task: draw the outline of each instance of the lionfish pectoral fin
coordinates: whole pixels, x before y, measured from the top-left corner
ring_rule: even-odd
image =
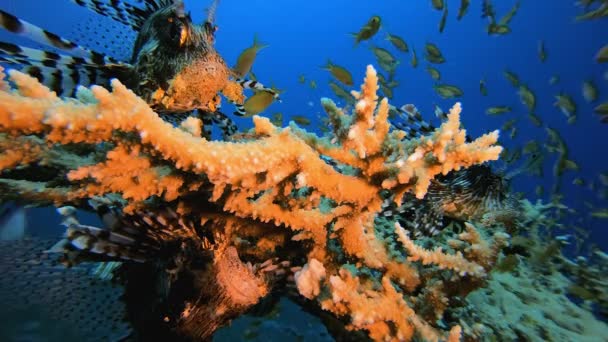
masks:
[[[63,223],[67,228],[63,239],[48,250],[48,252],[62,252],[66,254],[72,254],[76,253],[79,259],[100,261],[99,260],[125,261],[146,262],[150,253],[159,249],[148,241],[142,241],[139,236],[121,228],[117,217],[112,217],[113,214],[108,211],[98,209],[101,218],[105,225],[111,224],[109,227],[101,228],[88,225],[80,224],[75,216],[75,210],[71,207],[58,208],[58,212],[63,216]]]
[[[127,76],[132,69],[131,64],[114,62],[106,64],[103,58],[87,58],[71,56],[43,50],[35,49],[4,42],[0,42],[0,60],[10,64],[22,66],[22,71],[37,79],[59,95],[74,96],[78,85],[88,86],[94,84],[108,86],[110,77],[121,78],[121,74]]]
[[[130,27],[135,31],[139,31],[147,18],[155,12],[162,8],[166,7],[173,4],[173,0],[150,0],[138,1],[146,3],[144,7],[141,7],[122,0],[108,0],[104,1],[98,0],[71,0],[78,5],[86,8],[120,23]]]
[[[61,265],[60,256],[43,252],[49,249],[53,242],[48,240],[27,239],[18,241],[0,241],[0,269],[2,273],[0,280],[0,317],[8,318],[18,326],[38,322],[45,326],[45,339],[58,340],[69,337],[79,340],[88,340],[94,337],[107,341],[116,341],[129,337],[133,329],[126,319],[126,306],[122,298],[125,292],[123,287],[113,282],[101,279],[98,275],[93,274],[95,264],[83,264],[70,268]],[[4,338],[12,332],[15,340],[21,340],[27,335],[23,335],[24,328],[6,326],[0,334]],[[24,316],[32,318],[24,321],[19,318]],[[52,322],[51,326],[43,322]],[[8,340],[14,340],[9,336]]]
[[[72,56],[93,60],[97,64],[119,63],[119,61],[96,51],[86,48],[60,36],[43,29],[35,25],[14,16],[4,11],[0,10],[0,26],[10,32],[20,37],[22,37],[37,43],[64,51]]]
[[[409,104],[394,109],[398,114],[389,120],[394,126],[406,133],[406,139],[416,138],[434,131],[435,127],[424,120],[418,110],[414,105]]]

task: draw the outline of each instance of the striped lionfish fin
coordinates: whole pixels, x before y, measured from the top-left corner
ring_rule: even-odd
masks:
[[[0,10],[0,27],[1,27],[16,35],[30,40],[43,45],[59,49],[68,53],[72,56],[93,60],[96,64],[106,65],[104,64],[120,63],[118,60],[87,48],[81,46],[73,42],[16,17],[4,11]]]
[[[401,108],[392,107],[391,110],[397,113],[394,117],[390,119],[391,123],[396,127],[406,133],[406,139],[415,138],[434,131],[435,127],[424,120],[417,108],[414,105],[408,104],[400,107]]]
[[[186,237],[191,238],[194,233],[194,223],[187,221],[170,208],[164,208],[154,212],[146,211],[127,214],[112,206],[108,201],[102,198],[97,198],[89,201],[90,206],[97,211],[103,223],[103,228],[81,224],[76,217],[76,209],[72,207],[62,207],[57,210],[64,218],[63,223],[67,228],[64,239],[55,245],[51,251],[56,252],[63,252],[65,262],[69,264],[90,260],[99,261],[126,261],[145,262],[153,259],[159,252],[162,246]]]
[[[272,93],[274,98],[278,100],[279,96],[278,92],[271,88],[267,88],[261,83],[257,81],[253,80],[241,79],[237,79],[236,82],[244,89],[250,89],[258,91],[266,91]]]
[[[203,120],[204,126],[210,127],[205,120],[206,117],[213,124],[220,129],[222,133],[222,137],[225,139],[235,134],[238,129],[234,121],[225,114],[218,110],[214,112],[203,112],[199,111],[199,117]]]
[[[64,55],[53,52],[29,48],[9,43],[0,42],[0,61],[8,63],[22,66],[22,71],[37,79],[59,95],[74,96],[78,85],[82,85],[87,86],[93,84],[108,86],[110,78],[128,74],[131,69],[131,65],[127,64],[97,64],[96,61],[86,58]]]
[[[71,0],[75,3],[127,26],[131,27],[135,31],[139,31],[147,18],[156,11],[173,3],[173,0],[139,0],[138,2],[144,5],[144,7],[140,7],[132,4],[125,1],[117,0]]]
[[[127,260],[145,263],[148,252],[159,249],[140,236],[137,231],[124,229],[118,224],[118,217],[105,207],[98,209],[101,218],[105,225],[112,224],[103,228],[80,224],[75,215],[76,209],[72,207],[62,207],[57,210],[63,217],[63,224],[67,229],[63,239],[50,249],[50,252],[64,252],[64,262],[70,265],[83,260],[116,260],[120,261]]]
[[[426,199],[419,200],[410,194],[405,194],[402,200],[402,204],[398,207],[392,197],[383,201],[381,215],[388,218],[395,218],[406,230],[410,231],[415,238],[435,235],[443,229],[444,225],[444,217],[442,211],[437,209]]]
[[[109,280],[105,280],[93,273],[95,264],[81,264],[68,269],[60,263],[60,255],[44,252],[55,242],[50,240],[25,239],[16,241],[0,241],[0,303],[0,316],[5,324],[0,332],[0,339],[7,341],[28,340],[41,338],[45,340],[66,340],[117,341],[128,337],[132,332],[132,327],[127,320],[127,309],[123,297],[125,291],[123,287]],[[31,329],[32,319],[45,327]],[[29,319],[23,320],[23,315]],[[48,325],[43,322],[53,322]]]

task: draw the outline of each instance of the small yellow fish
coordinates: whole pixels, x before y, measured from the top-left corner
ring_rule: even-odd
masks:
[[[599,209],[592,212],[591,211],[591,216],[596,218],[607,219],[608,219],[608,208],[602,208],[604,209]]]
[[[316,81],[315,80],[311,80],[309,83],[310,88],[312,89],[316,89],[317,87]]]
[[[385,76],[381,73],[377,73],[377,75],[379,83],[387,85],[386,84],[387,82]]]
[[[381,18],[375,15],[370,18],[365,26],[362,27],[358,33],[351,34],[355,37],[355,45],[362,41],[371,39],[378,31],[380,27],[381,22]]]
[[[603,123],[608,123],[608,102],[607,102],[599,105],[594,108],[594,112],[600,116],[600,121]]]
[[[507,121],[506,121],[501,128],[501,131],[507,131],[514,127],[514,126],[517,121],[517,119],[512,119]]]
[[[292,116],[291,119],[298,124],[303,126],[307,126],[311,123],[310,119],[304,116],[298,115],[294,115],[296,116]]]
[[[519,77],[514,73],[508,70],[505,70],[504,73],[505,78],[515,87],[519,87]]]
[[[564,94],[562,94],[554,96],[557,100],[554,104],[554,106],[556,106],[563,112],[566,117],[570,119],[572,117],[576,114],[576,110],[577,108],[575,103],[572,98],[568,95]]]
[[[434,90],[444,99],[460,97],[463,96],[463,91],[458,87],[453,85],[443,84],[440,84],[433,86]]]
[[[261,44],[257,39],[257,35],[256,35],[252,46],[246,49],[241,53],[237,59],[237,64],[233,69],[235,73],[238,77],[245,77],[249,72],[254,62],[258,52],[269,45]]]
[[[488,25],[487,30],[488,34],[504,35],[510,33],[511,31],[510,27],[506,25],[500,25],[493,23],[492,23]]]
[[[384,62],[388,64],[393,64],[397,63],[397,61],[391,53],[387,50],[383,48],[372,46],[371,49],[374,54],[378,60]]]
[[[418,65],[418,61],[416,52],[414,48],[412,48],[412,56],[411,63],[410,63],[413,68],[416,68]]]
[[[537,153],[540,151],[540,147],[537,141],[533,140],[531,140],[524,145],[522,152],[525,154],[532,154]]]
[[[540,61],[544,63],[547,57],[547,55],[543,40],[539,40],[538,45],[538,54]]]
[[[329,84],[330,89],[334,92],[336,96],[340,98],[350,105],[354,105],[356,102],[356,100],[351,93],[341,87],[341,86],[334,82],[330,81]]]
[[[432,67],[427,65],[426,70],[432,78],[432,79],[437,81],[440,80],[441,76],[439,71],[436,69]]]
[[[597,53],[595,58],[598,63],[604,63],[608,62],[608,44],[600,48],[600,49]]]
[[[536,98],[533,92],[525,85],[520,85],[518,92],[521,102],[528,107],[528,108],[530,112],[534,111],[536,103]]]
[[[598,97],[598,92],[597,88],[593,83],[593,82],[589,80],[584,82],[583,81],[582,90],[582,94],[586,101],[590,103],[596,101]]]
[[[520,5],[520,3],[518,0],[515,4],[507,14],[499,20],[498,25],[501,26],[505,26],[509,24],[519,9]]]
[[[280,127],[282,127],[283,116],[281,112],[277,112],[272,115],[270,119],[271,123],[273,123],[273,125]]]
[[[401,37],[388,33],[386,39],[390,41],[394,47],[400,51],[405,52],[409,52],[409,48],[407,44]]]
[[[486,83],[485,79],[481,79],[479,83],[479,89],[482,96],[487,96],[488,94],[487,90]]]
[[[599,19],[608,16],[608,4],[607,6],[605,2],[604,4],[599,6],[595,9],[590,11],[585,12],[584,14],[580,15],[575,18],[577,20],[586,20]]]
[[[328,59],[327,65],[323,67],[323,69],[329,71],[335,79],[348,86],[352,86],[353,85],[353,81],[351,73],[343,67],[334,64],[329,60]]]
[[[549,84],[552,85],[554,85],[558,83],[559,81],[559,76],[557,75],[553,75],[549,80]]]
[[[570,170],[575,171],[579,171],[580,167],[573,161],[568,159],[563,155],[561,155],[557,161],[554,167],[554,176],[559,177],[563,175],[564,171]]]
[[[396,80],[392,79],[391,78],[389,82],[385,82],[385,85],[390,88],[394,88],[398,86],[399,84],[400,83]]]
[[[442,10],[444,7],[444,1],[442,0],[432,0],[432,5],[434,9],[438,10]]]
[[[442,33],[444,31],[447,19],[448,13],[448,9],[447,4],[446,2],[443,9],[443,13],[439,23],[439,32]]]
[[[573,185],[584,186],[585,184],[584,180],[580,178],[576,177],[578,178],[573,179],[572,183]]]
[[[393,92],[391,88],[384,85],[380,85],[380,89],[386,98],[392,99],[393,97]]]
[[[498,115],[506,113],[511,112],[511,107],[507,106],[493,106],[495,107],[491,107],[486,110],[486,114],[491,115]]]
[[[306,79],[304,75],[302,73],[298,78],[298,82],[301,84],[305,84],[306,83]]]
[[[470,4],[470,0],[461,0],[461,2],[459,10],[457,16],[457,20],[461,20],[467,12]]]
[[[535,126],[540,127],[542,126],[542,121],[539,116],[533,113],[529,113],[528,116],[529,119]]]
[[[397,68],[400,63],[401,62],[397,61],[394,63],[390,63],[380,60],[379,59],[378,63],[380,67],[381,68],[389,74],[389,77],[393,77],[395,73]]]
[[[425,45],[425,57],[429,62],[437,64],[445,63],[445,59],[442,54],[438,47],[435,44],[428,42]]]
[[[243,105],[246,113],[245,117],[249,117],[260,113],[267,109],[276,99],[276,93],[268,91],[262,90],[257,92],[252,96],[248,98]]]

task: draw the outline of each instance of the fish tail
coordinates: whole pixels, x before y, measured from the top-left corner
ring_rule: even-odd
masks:
[[[254,34],[254,39],[253,46],[256,51],[258,51],[269,46],[268,44],[262,43],[259,39],[257,34]]]
[[[127,319],[126,305],[122,298],[124,294],[124,288],[112,281],[102,279],[93,272],[96,264],[83,264],[67,269],[61,264],[60,255],[45,252],[54,242],[47,240],[26,239],[17,241],[0,241],[0,300],[3,304],[0,308],[0,316],[12,320],[10,324],[4,320],[4,327],[0,333],[3,340],[12,340],[23,339],[22,331],[28,329],[26,325],[31,323],[33,319],[41,325],[37,331],[47,339],[63,339],[105,341],[115,341],[129,337],[133,330]]]

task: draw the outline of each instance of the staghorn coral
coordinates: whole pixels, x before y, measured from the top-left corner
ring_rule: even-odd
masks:
[[[392,339],[458,340],[461,330],[454,320],[447,320],[444,313],[461,304],[467,293],[483,284],[507,237],[496,228],[493,246],[478,231],[484,228],[467,225],[467,232],[459,235],[446,231],[424,248],[406,237],[395,220],[379,215],[387,191],[399,206],[406,192],[423,199],[434,177],[498,158],[497,131],[466,143],[466,133],[459,124],[461,105],[455,104],[443,125],[427,137],[402,141],[404,132],[391,128],[388,119],[388,100],[377,101],[377,75],[370,65],[360,92],[353,93],[358,101],[351,116],[326,99],[322,102],[333,123],[333,134],[321,138],[293,127],[278,129],[265,118],[254,116],[254,131],[236,142],[206,141],[187,125],[177,129],[159,118],[146,103],[115,80],[111,92],[99,87],[81,88],[76,99],[61,99],[32,78],[14,71],[8,72],[16,89],[0,91],[0,131],[5,139],[32,139],[21,151],[14,146],[9,150],[29,155],[19,163],[3,149],[1,157],[10,161],[0,174],[3,199],[16,198],[38,204],[71,205],[85,209],[114,207],[112,223],[103,229],[81,225],[69,214],[65,221],[69,231],[61,245],[68,264],[84,260],[124,260],[118,271],[123,279],[146,279],[158,285],[141,293],[127,291],[126,299],[150,295],[151,317],[137,318],[132,322],[137,331],[156,319],[164,321],[163,327],[193,338],[205,338],[256,303],[263,296],[285,285],[288,264],[305,267],[295,276],[298,290],[313,307],[329,311],[342,320],[348,330],[365,330],[375,340]],[[73,164],[50,164],[45,179],[16,178],[14,170],[19,168],[24,176],[38,169],[48,154],[57,152],[73,158]],[[342,166],[336,169],[325,162],[321,155],[331,158]],[[442,250],[438,248],[449,239],[456,241]],[[339,171],[348,168],[358,171],[353,174]]]

